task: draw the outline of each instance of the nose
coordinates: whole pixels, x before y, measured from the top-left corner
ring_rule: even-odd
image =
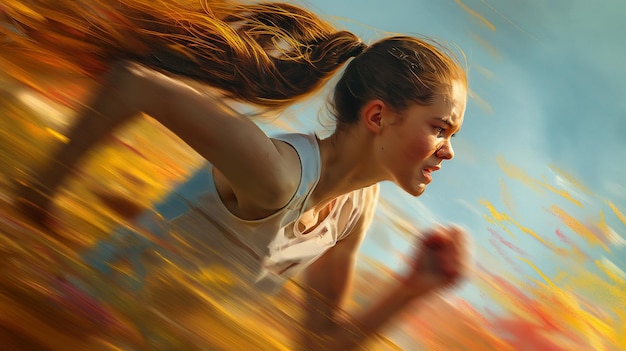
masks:
[[[435,154],[438,157],[447,160],[449,160],[453,158],[455,154],[451,144],[451,142],[448,138],[440,147]]]

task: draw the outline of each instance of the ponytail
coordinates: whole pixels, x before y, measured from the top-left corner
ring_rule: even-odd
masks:
[[[13,18],[16,28],[25,28],[24,33],[39,41],[46,38],[65,38],[60,42],[42,44],[53,54],[77,66],[85,73],[93,75],[116,59],[130,59],[150,67],[197,80],[222,91],[226,97],[264,107],[281,108],[297,101],[317,89],[350,58],[358,55],[367,47],[358,37],[348,31],[339,31],[309,11],[292,5],[281,3],[251,4],[237,4],[224,0],[196,0],[193,5],[183,1],[129,0],[120,5],[108,5],[95,1],[89,6],[77,6],[71,0],[60,0],[54,8],[39,9],[43,6],[40,2],[29,3],[33,12],[46,16],[46,21],[27,18],[16,9]],[[12,15],[10,7],[6,14]]]

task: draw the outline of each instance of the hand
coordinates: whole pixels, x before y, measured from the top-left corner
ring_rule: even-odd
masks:
[[[404,278],[403,286],[407,288],[411,294],[418,295],[422,295],[438,289],[454,286],[463,278],[468,265],[467,239],[465,231],[459,227],[455,226],[449,227],[437,227],[426,232],[424,238],[420,239],[417,251],[411,263],[411,269],[408,275]]]

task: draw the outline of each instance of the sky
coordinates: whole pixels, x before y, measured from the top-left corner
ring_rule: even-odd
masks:
[[[553,249],[546,247],[542,240],[558,241],[557,231],[568,235],[590,255],[599,259],[607,258],[622,271],[626,270],[622,240],[617,240],[608,251],[582,234],[581,230],[568,226],[564,213],[584,224],[604,223],[621,238],[626,237],[625,224],[612,209],[626,209],[626,164],[623,160],[626,153],[626,67],[622,62],[626,56],[625,23],[626,2],[619,0],[592,2],[581,0],[486,1],[482,0],[446,1],[391,0],[386,1],[307,0],[306,5],[332,22],[359,35],[367,42],[392,33],[413,34],[435,38],[461,50],[466,56],[470,89],[470,96],[462,130],[453,141],[456,154],[454,161],[446,162],[423,197],[414,198],[403,193],[393,185],[383,184],[383,200],[379,213],[382,217],[389,218],[388,203],[394,204],[394,215],[406,219],[417,230],[438,223],[456,223],[470,230],[477,263],[496,267],[512,277],[537,278],[536,270],[529,266],[520,266],[501,252],[493,241],[508,242],[530,256],[533,263],[543,272],[555,273],[561,268]],[[408,252],[407,237],[395,235],[390,221],[381,220],[374,224],[362,251],[394,269],[402,265],[395,251]],[[297,111],[298,128],[320,130],[318,122],[319,106],[311,105]],[[511,233],[494,222],[488,205],[513,218]],[[469,285],[463,293],[470,299],[479,293]],[[504,236],[493,237],[494,228]],[[530,229],[536,236],[530,235],[520,228]]]

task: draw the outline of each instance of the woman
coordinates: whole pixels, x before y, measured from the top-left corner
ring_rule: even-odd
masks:
[[[454,157],[450,139],[462,126],[468,84],[461,66],[437,46],[425,40],[405,36],[387,37],[368,46],[350,32],[338,31],[308,11],[292,5],[276,3],[244,5],[215,1],[200,9],[188,4],[144,4],[139,0],[108,6],[98,3],[67,7],[64,12],[36,2],[30,6],[46,20],[44,25],[17,6],[4,8],[11,26],[78,71],[94,76],[102,75],[101,86],[69,134],[70,142],[55,153],[53,162],[20,194],[23,207],[36,221],[45,221],[51,197],[84,153],[120,125],[144,112],[166,127],[207,160],[206,166],[156,208],[170,230],[185,233],[182,239],[196,247],[194,261],[218,262],[241,275],[250,285],[271,291],[303,271],[310,289],[303,334],[297,347],[319,350],[343,350],[353,348],[375,332],[412,301],[459,282],[466,260],[465,233],[457,227],[438,227],[427,232],[421,240],[409,273],[387,289],[387,294],[358,316],[347,317],[341,312],[350,288],[357,251],[372,219],[380,181],[391,180],[411,195],[420,196],[444,161]],[[268,137],[250,119],[228,108],[224,97],[266,108],[283,108],[312,94],[350,59],[333,92],[332,109],[337,128],[329,138],[320,140],[314,135],[291,134]],[[218,92],[200,91],[176,77],[188,77],[215,88]],[[157,233],[160,227],[149,213],[137,219],[149,230]],[[78,39],[49,41],[58,37]]]

